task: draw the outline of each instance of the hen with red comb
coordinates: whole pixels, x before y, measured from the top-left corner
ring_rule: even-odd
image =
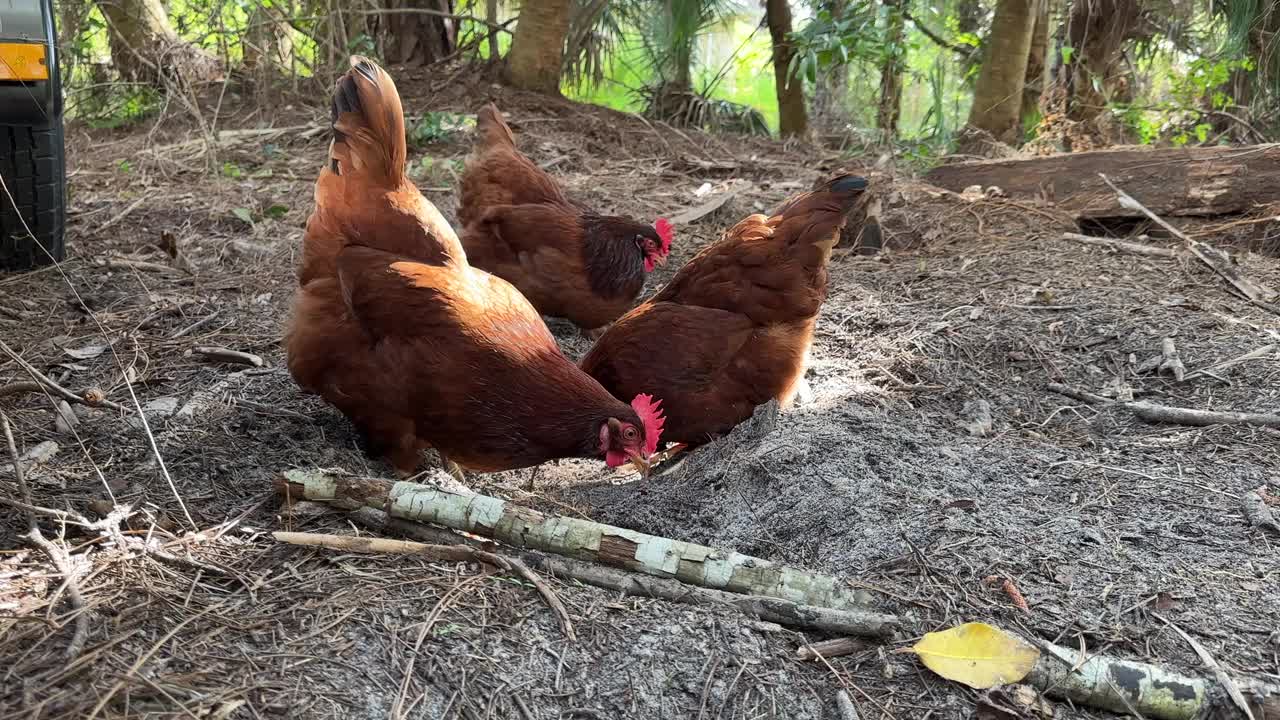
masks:
[[[459,196],[458,217],[464,228],[461,239],[469,262],[514,284],[542,314],[566,318],[592,336],[633,307],[645,287],[646,275],[667,262],[675,232],[667,218],[659,218],[651,225],[628,218],[597,213],[569,199],[556,181],[516,148],[514,135],[492,102],[477,112],[477,142],[464,170]]]
[[[744,218],[719,241],[697,254],[655,295],[614,323],[582,360],[580,366],[621,399],[651,393],[663,397],[663,440],[696,446],[723,434],[752,415],[756,407],[776,397],[785,407],[795,396],[805,370],[804,364],[827,285],[827,261],[852,208],[865,196],[866,179],[841,175],[815,190],[792,197],[773,217],[757,214]]]

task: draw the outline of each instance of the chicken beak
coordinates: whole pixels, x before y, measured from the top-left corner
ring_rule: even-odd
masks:
[[[649,475],[651,468],[649,461],[640,453],[636,451],[627,451],[632,464],[642,477],[646,477]]]
[[[655,256],[655,262],[657,266],[662,267],[666,265],[667,261],[667,255],[659,254]]]

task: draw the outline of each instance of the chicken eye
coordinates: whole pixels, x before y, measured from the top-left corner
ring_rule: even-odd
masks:
[[[626,427],[623,431],[623,436],[624,440],[635,440],[637,436],[637,430],[633,427]]]

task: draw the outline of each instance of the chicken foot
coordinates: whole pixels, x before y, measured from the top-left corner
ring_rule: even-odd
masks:
[[[460,484],[466,486],[464,472],[461,466],[456,463],[448,459],[444,453],[440,453],[440,457],[442,469]]]

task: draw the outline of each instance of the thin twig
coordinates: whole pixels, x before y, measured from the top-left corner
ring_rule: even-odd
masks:
[[[44,537],[40,529],[35,513],[29,510],[27,514],[29,530],[27,536],[30,542],[43,551],[64,579],[68,598],[75,614],[75,629],[72,637],[63,655],[68,662],[74,660],[82,651],[88,636],[90,618],[85,610],[85,602],[66,551]],[[0,420],[11,460],[22,503],[29,508],[35,508],[32,500],[7,414],[0,410]]]
[[[90,407],[101,407],[120,412],[124,412],[125,408],[106,399],[102,391],[95,388],[88,389],[79,395],[63,387],[39,371],[19,355],[1,339],[0,349],[18,364],[41,385],[65,400]],[[28,391],[33,391],[40,388],[33,388],[30,384],[20,382],[0,386],[0,396],[13,392]]]
[[[1204,664],[1211,669],[1215,677],[1227,692],[1236,706],[1243,711],[1248,720],[1254,720],[1254,714],[1237,685],[1225,672],[1221,666],[1202,644],[1197,641],[1176,624],[1164,617],[1158,612],[1152,611],[1152,615],[1166,624],[1188,642]]]
[[[463,545],[431,545],[417,542],[389,539],[277,531],[272,534],[275,539],[284,543],[357,552],[421,555],[431,560],[457,562],[479,562],[512,572],[533,584],[556,615],[563,632],[571,640],[576,640],[576,635],[567,609],[549,585],[518,559],[506,557]]]

